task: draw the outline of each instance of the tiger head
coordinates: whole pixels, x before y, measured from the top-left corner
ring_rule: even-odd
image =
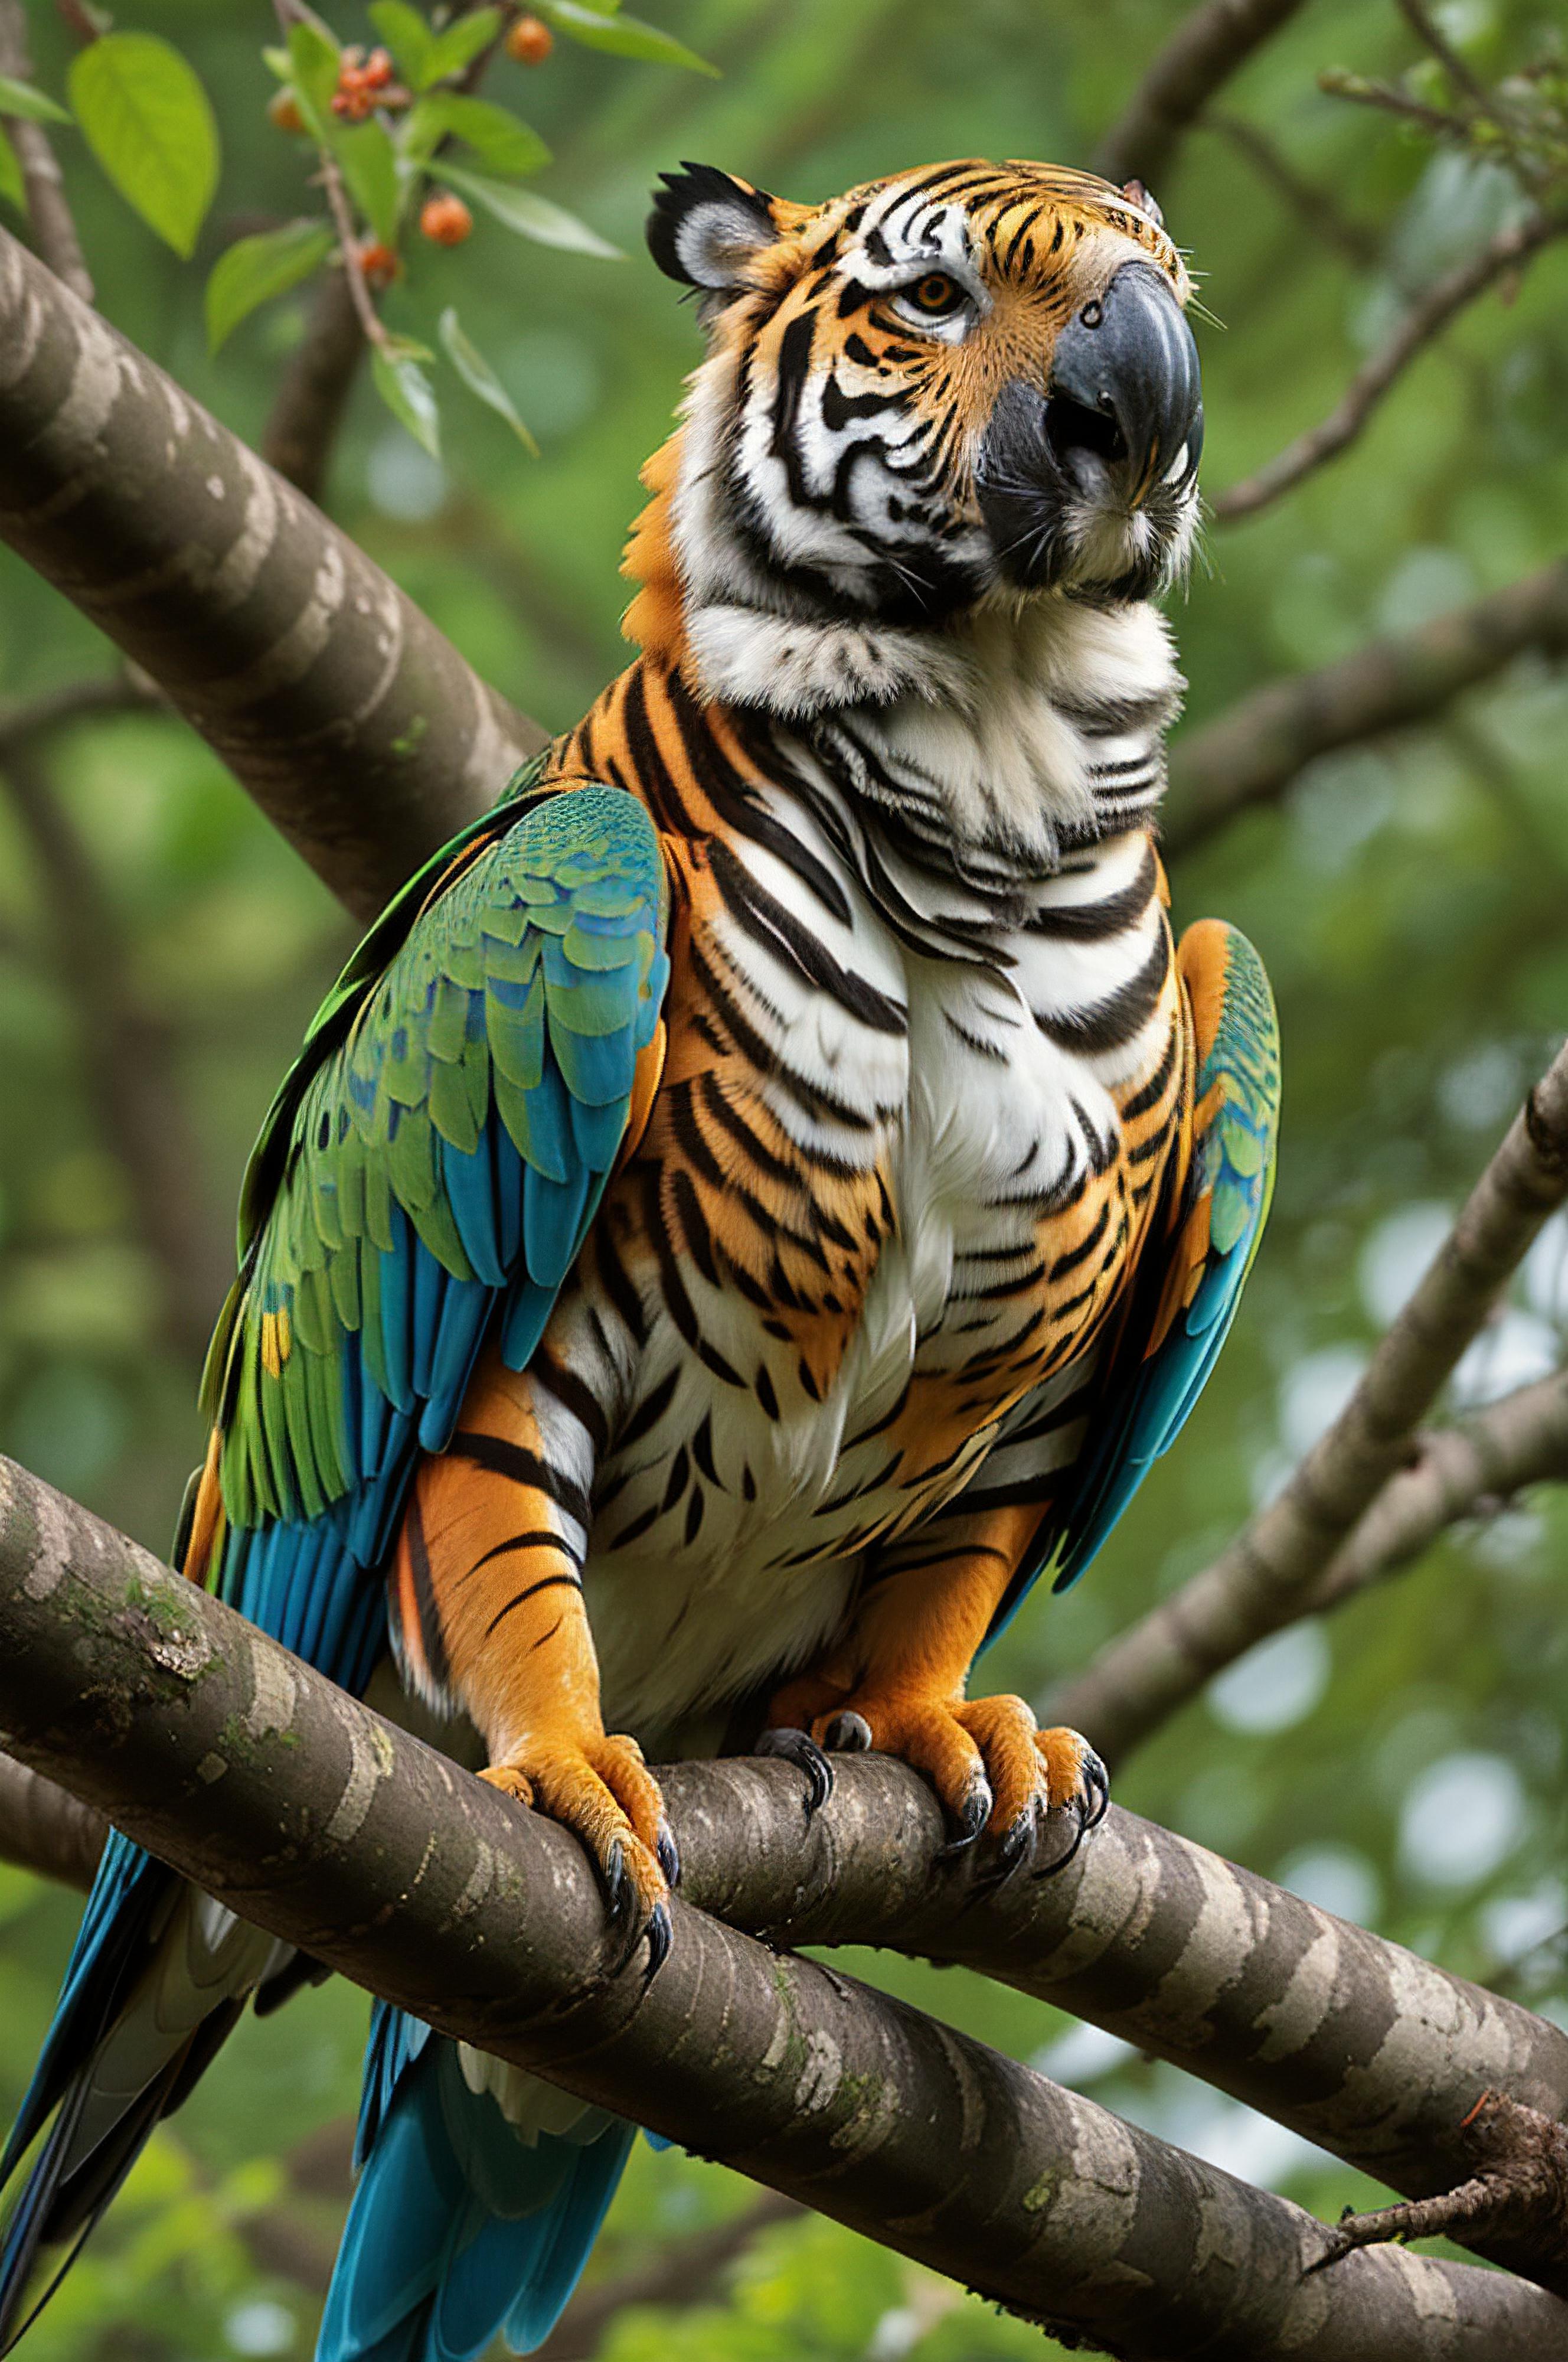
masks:
[[[1156,208],[1137,182],[1121,191],[1082,172],[1035,163],[947,162],[867,184],[816,207],[786,203],[711,166],[666,176],[647,227],[652,255],[665,272],[698,292],[709,353],[691,379],[682,427],[644,472],[655,500],[635,530],[625,570],[644,587],[626,617],[628,634],[685,663],[710,694],[800,713],[929,687],[967,618],[1052,599],[1110,608],[1143,600],[1179,574],[1195,532],[1202,416],[1198,354],[1184,315],[1191,282]]]

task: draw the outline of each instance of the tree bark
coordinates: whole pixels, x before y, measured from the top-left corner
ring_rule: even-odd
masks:
[[[58,587],[147,672],[349,909],[367,920],[448,834],[499,794],[515,766],[543,742],[543,734],[474,674],[455,648],[347,536],[67,288],[16,239],[0,231],[0,536]]]
[[[1455,2362],[1561,2354],[1568,2338],[1568,2306],[1522,2281],[1376,2248],[1309,2277],[1323,2226],[926,2018],[817,1964],[774,1951],[679,1903],[673,1953],[650,1985],[640,1960],[615,1961],[591,1873],[572,1841],[370,1712],[114,1531],[8,1463],[0,1463],[0,1718],[13,1753],[52,1772],[225,1903],[437,2025],[621,2112],[972,2286],[999,2303],[1132,2362],[1259,2362],[1273,2355],[1335,2362],[1430,2362],[1435,2321]],[[771,1788],[801,1846],[795,1774],[778,1767],[742,1767]],[[934,1844],[935,1806],[890,1765],[927,1816],[926,1848]]]

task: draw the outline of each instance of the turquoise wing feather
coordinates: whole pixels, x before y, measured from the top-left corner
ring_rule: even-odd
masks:
[[[1207,921],[1184,935],[1179,958],[1193,1006],[1198,1049],[1193,1150],[1184,1204],[1167,1233],[1167,1251],[1146,1250],[1121,1335],[1110,1357],[1092,1418],[1089,1443],[1042,1535],[1041,1548],[1015,1582],[987,1639],[995,1639],[1040,1573],[1054,1560],[1057,1591],[1077,1581],[1101,1548],[1153,1465],[1174,1444],[1209,1379],[1233,1318],[1266,1220],[1274,1184],[1280,1093],[1280,1049],[1276,1012],[1264,968],[1253,947],[1235,928]]]
[[[308,1521],[359,1493],[348,1546],[367,1564],[385,1542],[390,1463],[447,1441],[480,1340],[501,1301],[502,1352],[524,1367],[587,1230],[625,1131],[638,1056],[653,1038],[667,977],[665,877],[656,833],[645,809],[624,791],[589,784],[489,816],[446,851],[377,932],[405,924],[392,957],[373,936],[330,996],[263,1131],[242,1208],[242,1274],[209,1364],[207,1405],[223,1429],[222,1494],[232,1527]]]

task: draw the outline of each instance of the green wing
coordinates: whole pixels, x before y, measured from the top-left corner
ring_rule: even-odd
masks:
[[[525,773],[522,798],[485,816],[439,854],[378,923],[326,1001],[262,1131],[241,1202],[242,1271],[210,1356],[204,1400],[221,1431],[220,1485],[230,1527],[310,1523],[333,1506],[352,1557],[366,1565],[381,1547],[414,1452],[447,1441],[480,1341],[495,1319],[507,1361],[523,1367],[581,1243],[625,1131],[638,1055],[653,1040],[667,978],[667,881],[653,822],[632,795],[594,784],[531,796]]]

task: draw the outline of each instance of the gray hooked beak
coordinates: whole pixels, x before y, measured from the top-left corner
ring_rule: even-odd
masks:
[[[1169,284],[1151,264],[1132,260],[1118,270],[1102,296],[1085,304],[1057,337],[1047,386],[1019,377],[1001,389],[983,440],[976,476],[978,502],[1001,575],[1021,589],[1036,590],[1065,581],[1116,598],[1143,597],[1161,583],[1168,558],[1190,530],[1194,484],[1204,434],[1199,368],[1194,339]],[[1110,569],[1086,580],[1083,570],[1098,518],[1117,532]]]
[[[1173,482],[1195,470],[1201,448],[1203,424],[1198,356],[1190,328],[1165,279],[1150,264],[1133,260],[1119,269],[1102,297],[1085,305],[1056,340],[1047,392],[1045,433],[1069,473],[1077,479],[1087,462],[1103,463],[1121,496],[1136,505],[1157,481]]]

